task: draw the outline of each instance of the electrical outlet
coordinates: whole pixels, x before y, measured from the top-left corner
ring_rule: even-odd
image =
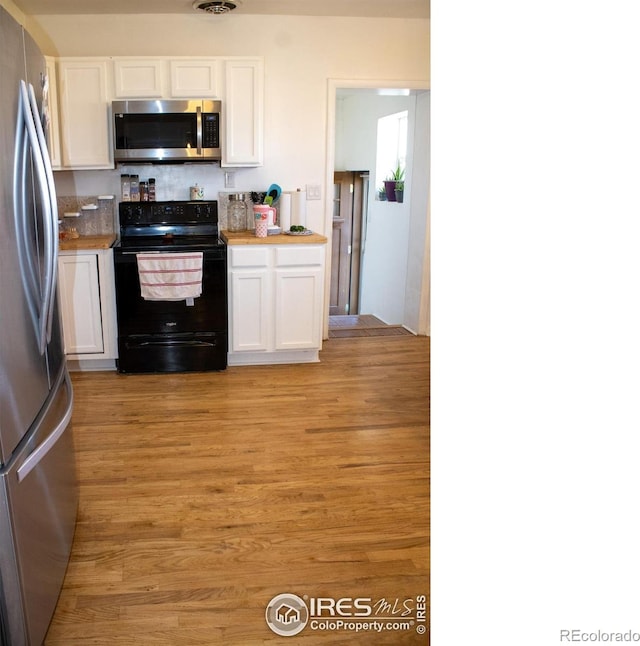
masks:
[[[225,171],[225,188],[235,188],[235,172],[229,171]]]
[[[321,185],[306,185],[307,200],[321,200]]]

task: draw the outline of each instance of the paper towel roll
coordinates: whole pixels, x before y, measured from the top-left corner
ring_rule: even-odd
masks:
[[[298,190],[291,193],[291,224],[296,225],[301,225],[306,227],[306,191]]]
[[[285,192],[281,194],[278,206],[278,224],[283,231],[289,231],[291,224],[291,194]]]

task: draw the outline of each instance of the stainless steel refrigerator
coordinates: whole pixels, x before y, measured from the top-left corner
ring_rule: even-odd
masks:
[[[0,643],[13,646],[42,644],[58,599],[71,550],[77,511],[77,492],[71,422],[73,395],[65,360],[57,300],[57,213],[54,183],[42,124],[46,117],[47,84],[44,59],[30,35],[0,6],[0,566]]]

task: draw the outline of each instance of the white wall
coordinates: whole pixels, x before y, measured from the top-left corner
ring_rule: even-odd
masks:
[[[326,151],[327,78],[344,78],[429,80],[429,20],[230,15],[220,19],[195,13],[185,15],[94,15],[34,16],[30,30],[40,32],[39,42],[45,53],[54,56],[106,56],[261,55],[265,61],[265,162],[262,168],[236,170],[236,190],[264,190],[274,181],[286,190],[294,190],[307,184],[320,184],[325,189]],[[79,194],[118,193],[119,171],[87,171],[56,174],[59,194],[74,191]],[[325,194],[322,200],[307,203],[307,226],[325,234]],[[210,195],[223,186],[223,175],[219,167],[212,167],[203,181]],[[197,172],[179,168],[172,171],[171,184],[188,186]],[[159,169],[155,174],[162,185]]]
[[[430,265],[430,240],[428,236],[428,215],[430,166],[430,92],[423,92],[416,97],[414,127],[413,137],[414,141],[412,162],[407,167],[407,185],[410,190],[411,217],[408,234],[407,273],[405,292],[405,308],[403,320],[405,326],[422,335],[430,333],[429,301]]]

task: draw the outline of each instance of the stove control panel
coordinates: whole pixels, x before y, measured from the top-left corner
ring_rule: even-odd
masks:
[[[119,207],[119,217],[120,227],[145,225],[182,224],[217,224],[218,216],[217,201],[168,201],[164,202],[120,202]]]

